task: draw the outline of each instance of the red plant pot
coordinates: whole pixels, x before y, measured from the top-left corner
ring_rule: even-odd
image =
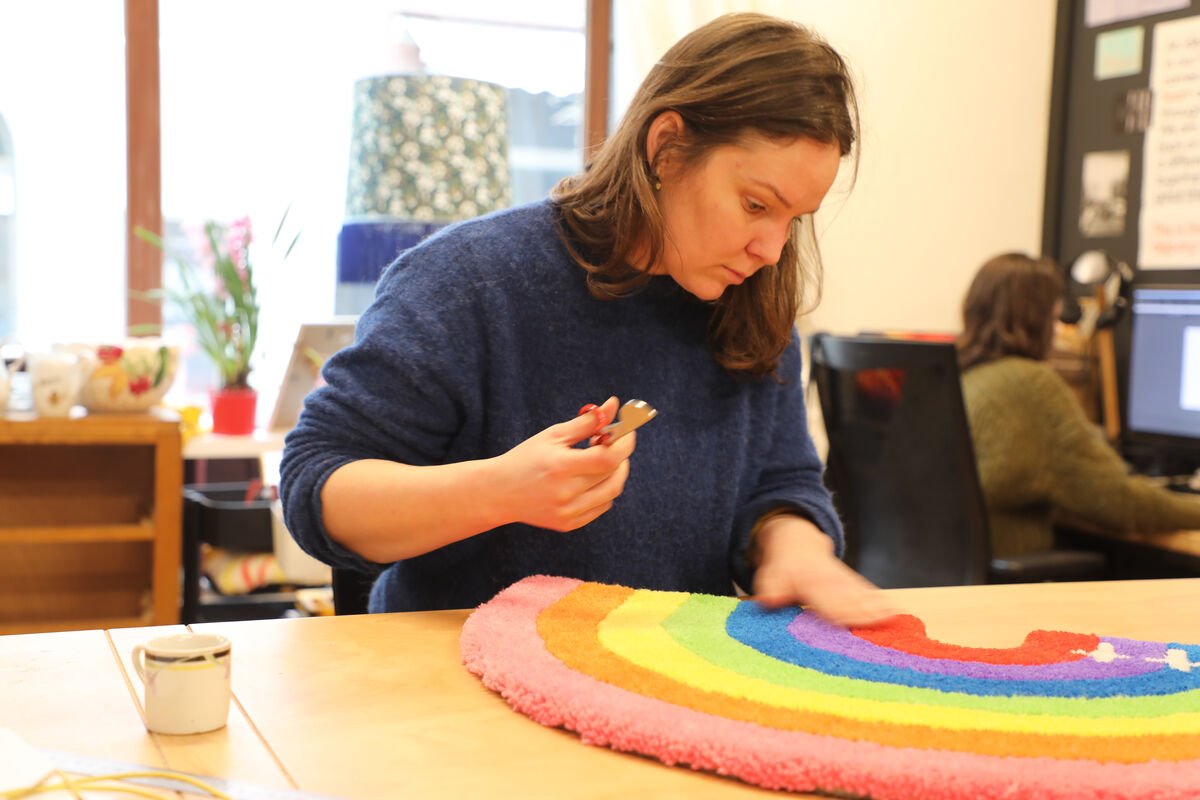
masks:
[[[228,387],[210,392],[210,396],[214,433],[232,435],[244,435],[253,433],[255,429],[257,394],[256,390],[246,387]]]

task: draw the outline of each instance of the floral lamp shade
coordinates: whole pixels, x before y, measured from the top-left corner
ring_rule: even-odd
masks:
[[[385,216],[425,221],[451,221],[465,219],[510,205],[511,196],[508,159],[507,92],[503,87],[475,80],[435,75],[396,75],[365,78],[355,82],[354,112],[346,204],[346,217]]]
[[[401,252],[450,222],[469,218],[511,205],[508,151],[507,89],[477,80],[436,75],[415,74],[377,76],[357,80],[354,89],[354,111],[346,201],[346,219],[338,238],[338,288],[335,311],[339,314],[359,314],[372,300],[374,285],[384,268]]]

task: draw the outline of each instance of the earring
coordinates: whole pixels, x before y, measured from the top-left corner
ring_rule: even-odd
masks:
[[[653,181],[653,190],[657,191],[661,190],[661,185],[662,187],[661,180],[656,176],[652,175]]]

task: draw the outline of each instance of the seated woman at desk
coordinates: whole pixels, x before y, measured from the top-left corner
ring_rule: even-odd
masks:
[[[805,603],[835,622],[868,624],[892,613],[882,594],[838,559],[841,532],[806,425],[796,316],[802,296],[820,278],[812,219],[856,141],[857,115],[851,79],[839,54],[801,25],[761,15],[722,16],[683,38],[652,68],[617,129],[581,173],[558,184],[550,199],[457,224],[401,255],[383,274],[373,304],[359,320],[355,343],[326,362],[325,385],[310,395],[282,455],[281,486],[288,528],[308,553],[337,567],[383,570],[371,592],[370,611],[474,607],[515,581],[539,573],[663,590],[732,594],[735,583],[772,605]],[[617,415],[618,399],[642,398],[660,411],[639,433],[605,442],[601,430]]]
[[[978,270],[963,303],[963,331],[957,340],[964,398],[990,524],[995,556],[1013,555],[1053,547],[1053,524],[1056,517],[1113,532],[1156,532],[1200,528],[1200,500],[1170,491],[1145,478],[1129,474],[1128,466],[1088,418],[1070,386],[1047,362],[1065,284],[1052,259],[1009,253],[991,259]]]

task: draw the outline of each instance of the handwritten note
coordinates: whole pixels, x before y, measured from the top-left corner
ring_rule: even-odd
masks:
[[[1087,0],[1085,7],[1085,24],[1089,27],[1095,27],[1119,21],[1147,16],[1188,7],[1191,0]]]
[[[1190,17],[1159,24],[1155,27],[1150,82],[1153,97],[1150,124],[1146,132],[1139,237],[1139,267],[1144,268],[1200,268],[1200,17]]]

